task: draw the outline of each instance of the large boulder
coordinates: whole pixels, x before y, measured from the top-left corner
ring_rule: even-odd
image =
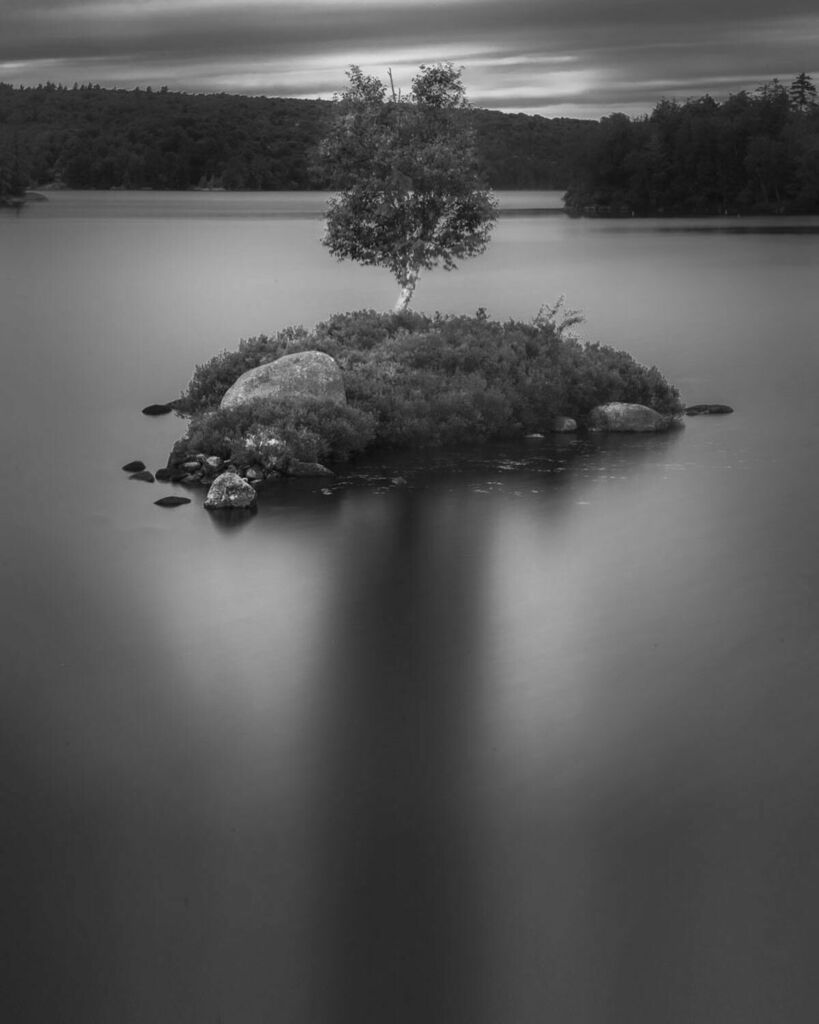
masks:
[[[218,476],[213,482],[204,501],[204,507],[209,510],[226,509],[249,509],[255,506],[256,500],[256,491],[252,486],[235,473],[228,471]]]
[[[644,405],[629,403],[612,402],[593,408],[589,416],[589,426],[590,430],[617,432],[650,432],[665,431],[671,426],[672,416],[663,415]]]
[[[233,408],[258,399],[315,398],[334,402],[338,404],[346,404],[346,394],[341,370],[335,360],[324,352],[306,351],[283,356],[272,362],[254,368],[246,372],[230,387],[221,400],[221,408]]]

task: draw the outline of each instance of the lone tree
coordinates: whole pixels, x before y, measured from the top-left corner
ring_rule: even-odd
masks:
[[[447,63],[421,67],[406,97],[395,91],[390,72],[390,90],[377,78],[363,74],[360,68],[352,65],[347,72],[349,86],[336,100],[337,116],[319,151],[338,195],[328,201],[325,244],[334,256],[388,269],[401,286],[395,310],[407,309],[421,271],[442,264],[447,271],[456,268],[456,261],[480,254],[486,248],[497,213],[494,196],[482,183],[478,172],[475,139],[463,113],[468,108],[460,70]]]

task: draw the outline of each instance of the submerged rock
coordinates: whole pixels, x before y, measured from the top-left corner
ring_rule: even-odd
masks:
[[[589,429],[597,431],[622,432],[654,432],[668,430],[672,422],[671,415],[663,415],[644,405],[629,403],[612,402],[593,408],[589,416]]]
[[[723,415],[732,413],[734,411],[732,407],[720,404],[698,404],[686,408],[685,412],[687,416],[706,415]]]
[[[125,472],[132,473],[140,472],[146,469],[145,463],[139,460],[134,460],[121,467]]]
[[[576,432],[578,428],[576,420],[570,417],[564,416],[556,416],[552,423],[552,432],[559,433],[569,433]]]
[[[204,502],[204,507],[209,510],[237,508],[242,509],[252,508],[256,502],[256,491],[249,483],[233,472],[224,472],[213,481]]]
[[[185,504],[191,503],[191,499],[185,497],[175,496],[165,496],[155,501],[154,504],[161,507],[176,507]]]
[[[144,470],[133,473],[129,476],[129,479],[143,481],[153,483],[154,481],[154,474],[147,470]]]
[[[325,353],[314,351],[305,351],[284,356],[272,362],[251,369],[240,376],[224,395],[220,404],[222,408],[233,408],[260,399],[314,398],[346,405],[346,394],[341,370],[335,360]]]
[[[174,403],[167,403],[165,404],[151,404],[142,409],[143,415],[154,416],[164,415],[173,411],[174,407]]]

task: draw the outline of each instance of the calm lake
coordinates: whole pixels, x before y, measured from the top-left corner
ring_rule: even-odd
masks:
[[[193,504],[169,511],[152,504],[172,486],[131,481],[120,467],[134,458],[161,467],[184,421],[141,416],[141,407],[177,397],[195,364],[247,337],[347,310],[391,307],[398,289],[387,273],[334,262],[321,245],[323,195],[58,193],[16,215],[0,211],[0,336],[3,342],[2,669],[3,977],[0,1016],[4,1021],[118,1024],[757,1024],[816,1021],[819,891],[819,218],[590,221],[562,217],[555,194],[508,194],[489,251],[456,271],[421,277],[416,308],[529,319],[560,297],[586,315],[578,335],[626,349],[677,383],[687,403],[727,402],[734,415],[694,418],[670,436],[564,438],[370,461],[331,481],[296,481],[266,493],[255,517],[226,523]]]

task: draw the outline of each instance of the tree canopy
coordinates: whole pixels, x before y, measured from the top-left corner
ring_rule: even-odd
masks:
[[[320,148],[321,163],[331,170],[331,185],[340,192],[328,202],[325,244],[334,256],[390,270],[401,289],[396,309],[407,308],[421,271],[440,265],[452,271],[459,260],[480,254],[487,245],[497,213],[494,197],[479,175],[475,133],[462,114],[467,106],[460,70],[447,63],[421,67],[406,97],[375,77],[366,75],[355,65],[347,71],[349,86],[336,100],[336,117]]]
[[[24,187],[36,187],[56,182],[72,189],[158,189],[222,188],[228,190],[285,190],[330,188],[329,174],[312,158],[337,106],[328,101],[217,94],[189,94],[163,89],[106,89],[90,84],[70,88],[50,82],[34,87],[14,87],[0,82],[0,174],[10,175],[16,165]],[[480,163],[490,184],[497,189],[558,189],[567,186],[573,141],[596,129],[596,122],[515,114],[469,108],[458,113],[476,132]]]

